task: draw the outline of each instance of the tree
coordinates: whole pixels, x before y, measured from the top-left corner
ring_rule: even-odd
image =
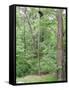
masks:
[[[57,76],[59,81],[62,80],[63,80],[63,74],[64,76],[63,69],[64,60],[63,49],[63,19],[62,14],[63,10],[62,9],[58,9],[57,12],[57,30],[58,28],[57,33],[57,68],[58,66]]]

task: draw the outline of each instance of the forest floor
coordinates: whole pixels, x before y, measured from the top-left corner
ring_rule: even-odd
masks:
[[[29,83],[42,82],[46,82],[57,81],[57,79],[54,75],[48,74],[46,75],[39,75],[41,76],[37,75],[30,75],[23,77],[17,78],[16,81],[19,82],[25,83]]]

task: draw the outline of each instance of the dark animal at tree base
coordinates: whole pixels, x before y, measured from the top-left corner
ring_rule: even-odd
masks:
[[[38,11],[38,12],[41,18],[43,15],[44,14],[40,11]]]

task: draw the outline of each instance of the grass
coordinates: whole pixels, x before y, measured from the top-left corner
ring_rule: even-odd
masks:
[[[16,80],[17,82],[28,83],[41,82],[46,82],[57,81],[57,79],[54,75],[48,74],[46,75],[40,75],[42,76],[34,75],[29,75],[24,77],[18,78]]]

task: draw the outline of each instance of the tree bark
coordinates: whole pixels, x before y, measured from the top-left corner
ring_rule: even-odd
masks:
[[[63,24],[62,13],[62,9],[59,10],[58,8],[57,13],[57,24],[58,22],[57,27],[58,27],[57,34],[57,69],[58,67],[57,73],[57,77],[59,81],[62,81],[63,79],[63,65],[64,61],[63,50],[63,31],[62,33],[63,28]]]
[[[40,31],[38,31],[38,53],[37,51],[38,57],[38,70],[39,68],[38,72],[40,76],[40,70],[41,72],[40,67]]]
[[[38,53],[37,51],[38,57],[38,70],[39,68],[38,72],[40,76],[41,75],[41,71],[40,60],[40,28],[41,30],[40,26],[40,22],[41,18],[39,14],[39,24],[38,37]],[[39,10],[40,12],[40,7]]]

